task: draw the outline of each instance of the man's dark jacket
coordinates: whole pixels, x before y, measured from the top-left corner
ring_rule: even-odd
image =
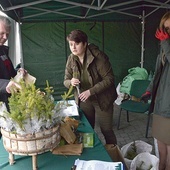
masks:
[[[0,101],[2,101],[6,103],[6,104],[8,108],[8,97],[10,96],[6,91],[6,87],[12,77],[15,77],[16,73],[16,70],[15,70],[11,61],[8,55],[9,49],[9,47],[2,45],[4,46],[0,46]]]

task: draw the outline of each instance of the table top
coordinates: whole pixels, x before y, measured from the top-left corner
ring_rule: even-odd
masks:
[[[78,132],[94,133],[94,147],[92,148],[84,148],[82,153],[79,157],[79,155],[71,156],[55,155],[50,152],[51,151],[41,154],[37,155],[37,161],[38,169],[41,170],[70,170],[74,163],[76,159],[91,160],[99,160],[112,162],[112,160],[105,149],[105,148],[99,139],[97,135],[91,127],[89,123],[83,114],[81,112],[80,117],[81,122],[78,128]],[[15,164],[13,165],[9,165],[8,158],[9,154],[8,153],[5,149],[3,145],[2,139],[1,137],[0,144],[0,169],[3,170],[32,170],[32,156],[25,156],[15,155]]]

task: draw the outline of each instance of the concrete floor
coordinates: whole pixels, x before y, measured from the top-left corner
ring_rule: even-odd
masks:
[[[145,138],[146,125],[147,121],[147,116],[146,114],[134,113],[130,113],[129,116],[130,122],[127,122],[126,119],[126,112],[124,111],[122,111],[120,126],[120,128],[118,131],[116,125],[117,125],[117,121],[119,110],[120,109],[118,105],[114,104],[114,110],[113,127],[114,131],[117,138],[118,145],[120,148],[125,145],[136,140],[141,140],[146,142],[147,143],[152,145],[153,147],[153,152],[152,152],[154,155],[154,140],[151,135],[151,122],[150,120],[150,125],[148,133],[148,138]],[[105,141],[103,136],[102,133],[101,133],[97,123],[96,124],[95,130],[98,135],[99,139],[101,140],[104,145],[105,143]]]

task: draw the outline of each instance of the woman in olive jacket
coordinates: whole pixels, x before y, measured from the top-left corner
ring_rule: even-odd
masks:
[[[83,31],[79,30],[74,30],[67,36],[67,40],[71,51],[72,52],[68,58],[66,65],[64,81],[64,85],[68,88],[72,85],[72,86],[77,87],[74,94],[76,102],[83,111],[86,117],[93,128],[95,127],[95,116],[97,116],[101,130],[105,138],[107,144],[118,144],[113,130],[113,105],[114,101],[117,97],[114,81],[114,76],[111,65],[108,58],[106,54],[99,50],[99,48],[93,44],[88,44],[88,37]]]
[[[160,40],[160,52],[157,58],[155,70],[155,75],[145,94],[141,97],[144,99],[148,98],[148,97],[152,96],[151,107],[149,111],[155,113],[153,114],[152,133],[153,137],[157,139],[159,154],[160,161],[159,166],[159,170],[169,170],[170,168],[170,12],[166,12],[168,13],[165,13],[160,22],[159,28],[156,32],[155,36]]]

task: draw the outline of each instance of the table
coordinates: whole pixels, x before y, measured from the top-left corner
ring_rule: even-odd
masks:
[[[97,135],[91,127],[89,123],[81,111],[80,113],[80,119],[82,123],[78,126],[78,131],[87,133],[89,132],[93,132],[94,134],[94,147],[92,148],[85,148],[84,147],[83,152],[79,157],[78,155],[74,156],[55,155],[50,152],[48,152],[41,154],[37,155],[37,159],[38,169],[41,170],[70,170],[76,159],[91,160],[93,159],[107,161],[112,162],[112,160],[105,149],[105,148],[99,139]],[[16,163],[13,165],[9,165],[8,158],[9,153],[5,150],[1,138],[0,143],[0,170],[32,170],[32,157],[30,156],[25,156],[15,155],[15,159]]]

